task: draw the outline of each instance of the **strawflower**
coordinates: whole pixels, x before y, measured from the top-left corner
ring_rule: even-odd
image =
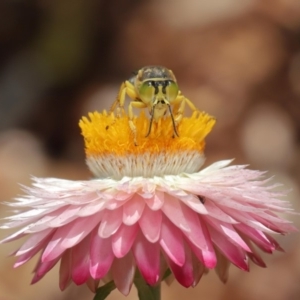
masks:
[[[14,266],[18,268],[39,252],[40,257],[34,272],[32,283],[39,281],[55,264],[60,263],[59,286],[63,291],[72,281],[78,285],[86,283],[93,292],[97,292],[97,299],[104,299],[107,294],[116,287],[124,295],[128,294],[133,283],[138,287],[140,299],[158,299],[160,282],[173,276],[184,287],[196,286],[204,273],[213,268],[224,283],[227,279],[230,263],[245,271],[249,271],[249,259],[263,268],[265,264],[257,249],[269,253],[282,249],[270,234],[285,234],[295,230],[294,225],[278,216],[283,212],[292,212],[289,203],[278,199],[285,194],[274,190],[276,186],[264,178],[264,172],[250,170],[244,165],[230,165],[231,160],[219,161],[201,170],[204,160],[205,138],[215,124],[215,119],[205,113],[195,113],[190,117],[184,117],[178,127],[179,137],[173,137],[173,125],[170,117],[165,117],[154,123],[150,135],[146,137],[150,119],[142,113],[133,120],[137,130],[137,146],[133,141],[132,133],[128,125],[128,116],[124,113],[118,118],[104,111],[89,114],[89,118],[83,117],[79,124],[85,141],[86,162],[96,179],[82,181],[74,181],[52,178],[33,178],[32,187],[24,187],[25,195],[9,205],[23,211],[7,218],[8,222],[1,228],[22,227],[19,231],[4,239],[1,243],[27,236],[27,240],[15,253],[17,260]],[[142,294],[145,287],[154,295],[148,298]]]

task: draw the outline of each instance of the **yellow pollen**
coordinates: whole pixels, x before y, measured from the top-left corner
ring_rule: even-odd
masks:
[[[106,155],[111,155],[124,156],[129,154],[160,153],[173,153],[185,151],[192,151],[203,152],[205,145],[205,138],[211,130],[215,123],[215,119],[204,112],[196,112],[190,117],[183,118],[177,128],[179,136],[174,136],[174,131],[171,117],[168,116],[159,120],[157,123],[153,122],[150,135],[146,137],[149,127],[150,120],[143,111],[133,121],[136,127],[137,133],[137,146],[134,142],[134,137],[129,125],[129,117],[125,114],[118,118],[113,114],[108,114],[105,110],[101,113],[97,112],[89,113],[89,118],[83,117],[79,123],[85,143],[85,151],[87,157],[96,157]]]

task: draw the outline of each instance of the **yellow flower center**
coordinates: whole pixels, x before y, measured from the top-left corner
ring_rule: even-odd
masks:
[[[90,120],[84,116],[79,123],[85,143],[85,150],[87,157],[97,155],[114,154],[118,155],[137,154],[141,154],[147,152],[156,153],[164,151],[169,152],[174,152],[186,150],[196,150],[203,153],[205,144],[204,139],[211,130],[215,123],[215,119],[205,113],[198,115],[195,113],[191,117],[183,119],[178,126],[179,137],[174,136],[172,121],[170,117],[160,119],[158,123],[153,123],[151,134],[146,138],[149,126],[149,118],[145,116],[144,112],[134,119],[134,123],[137,131],[137,141],[138,145],[134,145],[133,134],[129,126],[129,120],[127,114],[119,118],[105,111],[102,113],[97,112],[89,113]]]
[[[179,136],[174,136],[174,130],[172,121],[170,116],[160,119],[157,123],[153,122],[150,135],[146,137],[149,129],[150,121],[143,111],[139,116],[134,118],[133,122],[136,127],[136,136],[137,146],[134,142],[134,136],[129,126],[129,117],[124,113],[120,118],[103,110],[102,114],[98,112],[89,113],[89,118],[83,117],[79,123],[85,143],[85,150],[88,164],[93,173],[99,177],[105,176],[116,177],[141,175],[148,176],[152,176],[158,174],[167,174],[186,171],[187,166],[189,161],[187,155],[189,152],[193,158],[200,156],[202,157],[205,145],[204,139],[211,130],[215,123],[215,119],[205,113],[195,113],[190,117],[183,118],[177,128]],[[161,171],[162,164],[169,164],[170,166]],[[196,165],[191,162],[194,167],[187,168],[194,171]],[[114,170],[112,175],[110,170],[112,167],[119,170]],[[161,170],[151,170],[158,167]],[[178,169],[177,165],[184,165]]]

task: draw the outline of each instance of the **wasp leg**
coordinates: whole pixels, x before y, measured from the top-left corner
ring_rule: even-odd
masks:
[[[121,108],[123,112],[124,110],[124,106],[125,102],[126,94],[132,99],[134,100],[136,99],[138,95],[136,94],[134,86],[128,81],[126,81],[121,84],[121,85],[116,99],[112,105],[110,109],[110,113],[111,113],[116,110],[116,113],[117,117],[120,117],[121,113],[120,114],[120,110]]]
[[[137,145],[136,135],[137,137],[136,127],[133,122],[134,117],[133,108],[138,108],[143,109],[141,108],[146,108],[147,106],[146,104],[140,101],[131,101],[128,107],[129,125],[130,128],[133,134],[134,138],[134,143],[137,147],[138,143]]]
[[[178,125],[182,119],[183,117],[183,115],[185,108],[186,103],[193,112],[194,113],[200,113],[200,112],[193,103],[193,102],[181,94],[180,90],[179,93],[177,97],[174,102],[174,112],[176,125]]]

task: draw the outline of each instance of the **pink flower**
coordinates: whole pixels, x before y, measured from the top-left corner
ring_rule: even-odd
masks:
[[[124,132],[123,118],[113,123],[106,114],[90,114],[91,122],[84,118],[80,125],[86,140],[87,164],[98,178],[86,181],[73,181],[50,178],[33,178],[33,187],[24,188],[27,195],[8,205],[25,211],[11,217],[2,228],[22,227],[18,231],[1,242],[8,242],[24,236],[29,237],[15,254],[18,258],[14,267],[22,265],[39,252],[41,253],[32,283],[37,282],[60,260],[60,289],[65,289],[72,280],[78,285],[85,283],[95,292],[100,280],[113,280],[118,289],[125,295],[129,293],[137,269],[150,286],[160,282],[167,269],[171,270],[177,281],[185,287],[195,286],[207,269],[215,269],[221,280],[226,282],[228,268],[231,263],[243,270],[249,271],[249,259],[259,266],[266,266],[256,248],[268,253],[282,249],[270,234],[284,234],[295,230],[294,226],[276,214],[283,212],[291,212],[290,204],[278,199],[285,194],[274,191],[275,185],[269,185],[262,172],[250,170],[243,165],[229,166],[231,160],[219,161],[199,171],[204,159],[203,150],[204,138],[215,122],[208,115],[184,119],[179,131],[181,137],[165,139],[173,127],[162,124],[163,128],[169,128],[161,139],[156,136],[147,138],[153,144],[142,147],[143,141],[139,140],[139,147],[133,145],[129,130]],[[106,125],[123,130],[116,143]],[[146,118],[142,115],[136,121],[138,130],[144,130],[143,123]],[[200,134],[194,132],[201,127]]]

